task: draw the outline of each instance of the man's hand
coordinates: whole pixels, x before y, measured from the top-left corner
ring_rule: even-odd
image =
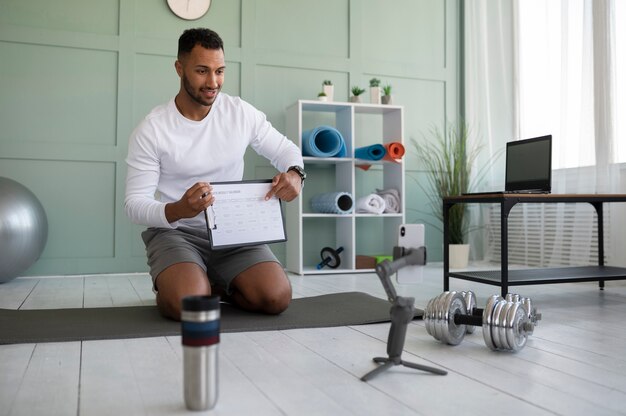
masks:
[[[212,193],[212,188],[210,184],[205,182],[198,182],[188,189],[179,201],[172,203],[168,203],[165,208],[166,219],[171,223],[184,218],[192,218],[194,217],[212,205],[215,199]]]
[[[265,200],[268,200],[274,196],[280,199],[288,202],[296,198],[300,193],[302,185],[302,181],[300,176],[297,172],[289,171],[288,172],[280,173],[273,177],[271,190],[265,195]]]

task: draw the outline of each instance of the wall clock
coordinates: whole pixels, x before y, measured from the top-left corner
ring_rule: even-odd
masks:
[[[167,4],[172,12],[179,17],[186,20],[195,20],[200,18],[205,15],[209,8],[212,0],[167,0]]]

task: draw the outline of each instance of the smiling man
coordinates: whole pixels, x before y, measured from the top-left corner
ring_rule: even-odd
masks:
[[[167,103],[157,107],[139,124],[130,137],[127,164],[125,210],[131,221],[149,227],[142,234],[159,309],[164,316],[180,320],[181,299],[186,296],[218,293],[246,310],[277,314],[285,310],[291,301],[291,285],[282,267],[267,245],[249,246],[220,250],[211,250],[202,212],[214,202],[211,182],[242,180],[244,170],[244,155],[248,146],[269,160],[280,173],[274,176],[267,198],[274,196],[289,202],[299,195],[305,177],[302,158],[297,146],[274,128],[266,119],[264,114],[239,98],[221,92],[226,69],[223,42],[217,33],[202,28],[186,30],[180,37],[175,69],[180,79],[179,93]]]

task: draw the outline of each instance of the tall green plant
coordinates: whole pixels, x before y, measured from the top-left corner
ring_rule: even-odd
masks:
[[[449,123],[444,131],[438,127],[433,127],[430,132],[432,139],[418,143],[414,138],[413,141],[419,161],[427,172],[428,184],[425,186],[418,182],[428,197],[434,214],[443,223],[443,210],[442,201],[443,197],[460,195],[470,191],[472,183],[472,168],[480,150],[480,146],[468,144],[470,132],[465,122]],[[463,244],[468,230],[467,211],[466,204],[456,204],[449,210],[449,240],[451,244]]]

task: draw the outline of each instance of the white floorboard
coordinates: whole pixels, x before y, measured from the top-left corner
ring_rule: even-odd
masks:
[[[205,414],[218,415],[449,415],[467,414],[531,415],[626,415],[626,320],[626,282],[608,282],[603,292],[593,283],[514,287],[512,291],[530,297],[544,316],[525,349],[517,353],[492,352],[484,345],[480,328],[456,348],[442,345],[427,334],[422,321],[413,321],[408,330],[403,359],[448,370],[448,376],[438,376],[397,365],[366,383],[359,378],[375,367],[373,356],[385,356],[389,324],[328,328],[222,334],[219,353],[219,400],[216,408]],[[136,339],[11,345],[0,346],[0,415],[190,415],[184,406],[182,390],[182,352],[180,336]],[[145,274],[119,274],[62,277],[22,278],[0,285],[0,308],[23,309],[103,307],[155,304],[150,278]],[[294,298],[349,291],[362,291],[385,299],[384,291],[375,274],[291,276]],[[420,285],[395,286],[401,295],[415,297],[418,308],[442,291],[441,265],[430,265]],[[498,292],[500,288],[452,279],[452,290],[475,290],[481,307],[489,295]]]

